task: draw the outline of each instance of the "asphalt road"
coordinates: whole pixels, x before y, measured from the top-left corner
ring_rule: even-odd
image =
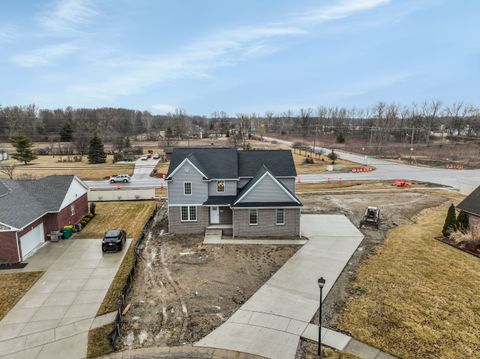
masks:
[[[307,183],[313,183],[344,180],[393,180],[400,179],[421,181],[434,183],[453,187],[458,189],[475,187],[480,185],[480,169],[474,170],[460,170],[436,168],[417,166],[399,163],[392,161],[376,159],[352,153],[336,150],[335,152],[343,159],[375,167],[376,171],[359,173],[339,173],[331,172],[319,174],[304,174],[298,176],[300,182]],[[279,143],[291,146],[292,142],[264,136],[264,140],[271,141],[275,140]],[[317,147],[318,151],[322,150],[326,153],[332,152],[328,149]]]
[[[304,183],[318,183],[332,181],[361,180],[394,180],[398,179],[411,180],[434,183],[468,191],[480,185],[480,169],[474,170],[460,170],[436,168],[404,164],[392,161],[378,159],[364,156],[357,154],[337,150],[336,153],[343,159],[365,165],[374,166],[377,170],[371,172],[357,173],[339,173],[331,172],[316,174],[299,174],[298,181]],[[158,160],[150,159],[146,161],[137,160],[131,182],[126,184],[117,184],[122,186],[134,188],[157,188],[168,185],[163,179],[150,177],[150,174],[158,163]],[[102,180],[98,181],[84,181],[92,189],[112,188],[115,184],[110,184],[108,180]],[[276,140],[279,143],[291,146],[293,142],[269,137],[264,137],[265,140],[270,141]],[[322,151],[329,153],[329,149],[317,147],[317,151]]]
[[[131,183],[125,183],[111,184],[108,180],[88,181],[84,181],[91,189],[95,189],[112,188],[119,185],[123,187],[138,188],[149,188],[154,187],[156,188],[166,184],[166,182],[162,179],[151,177],[150,178],[150,174],[156,166],[160,160],[149,159],[145,161],[139,160],[135,162],[134,172],[131,178]]]

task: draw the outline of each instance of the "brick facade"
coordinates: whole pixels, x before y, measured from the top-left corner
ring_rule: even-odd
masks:
[[[480,229],[480,217],[472,215],[471,215],[468,216],[470,229],[471,228],[477,227],[476,228]]]
[[[279,237],[300,236],[300,208],[285,208],[285,225],[276,225],[276,208],[263,209],[259,208],[258,211],[258,225],[249,225],[249,209],[234,209],[233,217],[234,225],[234,237]]]
[[[26,234],[43,222],[44,228],[44,240],[48,239],[47,234],[52,231],[56,231],[60,229],[64,226],[78,223],[88,212],[88,203],[87,194],[85,194],[67,206],[58,213],[48,213],[34,221],[18,232],[18,238]],[[11,232],[0,232],[0,261],[9,262],[17,262],[21,260],[18,255],[19,251],[21,254],[21,244],[19,240],[17,244],[17,232],[13,231]],[[74,214],[72,214],[72,204],[74,207]]]
[[[15,263],[20,261],[18,253],[19,249],[17,245],[17,241],[16,232],[11,231],[9,232],[5,232],[1,231],[0,234],[0,262],[4,262]]]
[[[169,218],[169,232],[181,235],[184,234],[204,234],[205,231],[209,224],[209,208],[207,207],[197,206],[197,221],[193,222],[182,222],[180,214],[181,208],[180,206],[170,206],[169,209],[168,220]]]

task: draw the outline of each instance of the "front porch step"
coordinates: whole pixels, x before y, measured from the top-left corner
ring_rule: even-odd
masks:
[[[207,228],[205,232],[205,237],[204,242],[211,243],[217,243],[221,241],[222,237],[222,229],[213,229]]]
[[[207,229],[213,229],[211,230],[218,229],[216,230],[229,229],[233,229],[233,225],[231,224],[211,224],[209,225],[208,225]]]

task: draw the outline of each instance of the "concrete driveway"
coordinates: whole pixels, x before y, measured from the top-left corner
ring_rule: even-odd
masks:
[[[103,254],[101,250],[100,239],[73,239],[45,245],[30,260],[24,271],[45,270],[45,274],[38,281],[3,319],[0,323],[0,358],[82,358],[86,357],[88,332],[93,322],[95,315],[126,252]]]
[[[317,279],[322,276],[327,280],[324,289],[324,299],[332,287],[345,266],[363,239],[362,233],[343,215],[301,215],[301,230],[303,235],[309,238],[308,242],[291,258],[235,313],[221,326],[201,340],[195,345],[233,350],[276,359],[294,359],[300,337],[304,334],[319,305],[319,291]],[[335,342],[335,338],[325,338]]]

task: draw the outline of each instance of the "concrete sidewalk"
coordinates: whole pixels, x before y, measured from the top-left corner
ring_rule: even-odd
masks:
[[[100,239],[76,239],[46,244],[30,260],[33,266],[28,265],[22,270],[47,270],[37,282],[0,322],[0,358],[31,358],[44,359],[65,358],[78,359],[86,357],[88,332],[94,323],[95,316],[126,252],[102,254]],[[56,257],[51,256],[58,253]]]
[[[310,239],[301,249],[230,318],[221,326],[200,341],[196,345],[201,346],[228,349],[276,359],[291,359],[295,356],[300,337],[307,328],[310,321],[318,309],[319,293],[317,279],[322,276],[326,279],[324,297],[326,296],[352,255],[363,239],[362,233],[343,215],[301,215],[301,232]]]

